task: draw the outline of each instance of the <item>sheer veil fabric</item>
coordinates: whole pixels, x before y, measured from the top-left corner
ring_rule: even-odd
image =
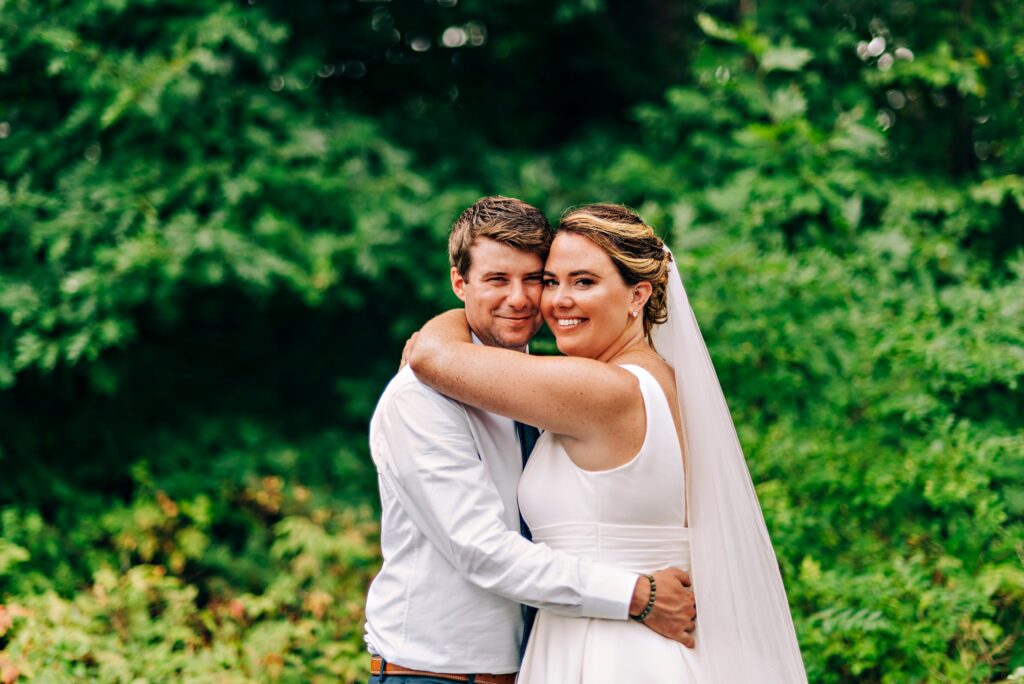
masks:
[[[778,564],[728,408],[673,257],[669,266],[668,321],[654,327],[651,338],[657,351],[674,368],[679,405],[682,414],[687,471],[687,497],[692,556],[692,576],[698,612],[697,649],[703,667],[711,682],[726,684],[757,681],[766,684],[804,684],[807,680]]]

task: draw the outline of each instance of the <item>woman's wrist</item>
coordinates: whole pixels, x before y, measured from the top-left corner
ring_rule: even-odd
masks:
[[[464,309],[454,309],[443,313],[432,319],[426,323],[420,332],[425,336],[434,338],[446,343],[453,342],[470,342],[472,338],[468,324],[465,317]]]
[[[470,342],[471,338],[463,309],[457,309],[443,313],[428,321],[416,335],[415,343],[407,346],[405,357],[414,372],[429,384],[432,370],[444,365],[443,358],[447,352],[451,352],[451,343],[461,341]]]

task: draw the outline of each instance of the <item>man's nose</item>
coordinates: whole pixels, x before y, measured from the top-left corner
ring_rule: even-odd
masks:
[[[509,306],[516,309],[520,309],[528,307],[530,303],[524,284],[520,281],[512,281],[511,288],[507,300]]]

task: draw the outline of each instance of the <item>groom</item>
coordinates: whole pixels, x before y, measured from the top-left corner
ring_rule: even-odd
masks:
[[[365,640],[373,657],[371,682],[464,682],[512,684],[519,666],[525,621],[531,622],[526,604],[567,615],[621,620],[640,614],[649,604],[651,585],[647,578],[530,543],[528,530],[519,516],[516,494],[519,478],[537,430],[449,399],[420,383],[407,366],[394,377],[382,395],[370,425],[370,449],[377,468],[382,506],[381,544],[384,562],[367,595]],[[486,197],[469,207],[455,222],[449,240],[452,287],[464,306],[476,343],[523,351],[542,323],[539,310],[543,265],[553,234],[541,211],[514,198]],[[687,574],[671,568],[655,574],[656,599],[644,623],[655,631],[692,647],[695,612]]]

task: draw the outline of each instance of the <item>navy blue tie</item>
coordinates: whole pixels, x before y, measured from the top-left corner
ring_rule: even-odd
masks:
[[[539,430],[535,427],[515,421],[516,433],[519,441],[523,466],[524,470],[529,457],[540,434]],[[523,635],[521,644],[520,661],[522,659],[536,615],[537,609],[523,604],[522,608],[524,623]],[[521,513],[519,517],[521,535],[528,540],[532,540],[532,535]]]

